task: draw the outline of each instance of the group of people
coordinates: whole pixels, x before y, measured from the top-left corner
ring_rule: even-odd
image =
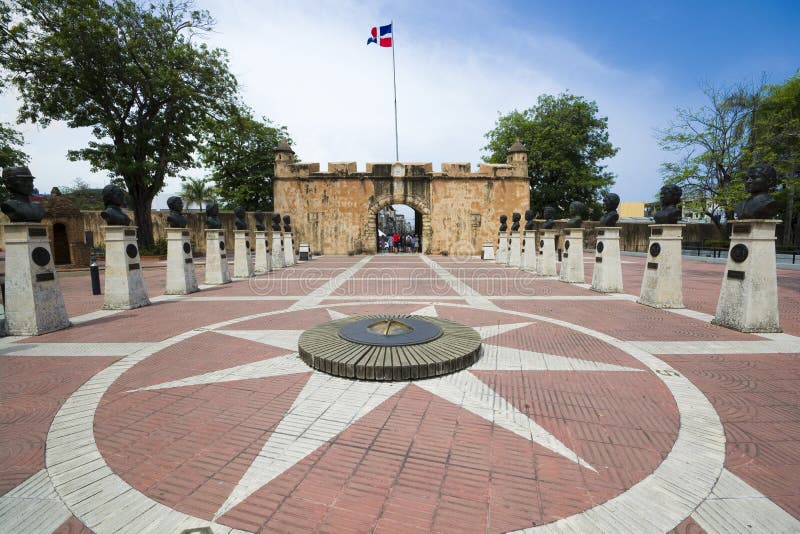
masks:
[[[421,243],[419,236],[411,234],[401,236],[398,232],[391,235],[380,235],[378,242],[378,251],[386,254],[391,253],[398,253],[402,252],[409,253],[416,253],[420,251]]]

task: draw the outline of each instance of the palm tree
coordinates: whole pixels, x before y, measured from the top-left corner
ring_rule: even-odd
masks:
[[[215,192],[213,183],[207,179],[188,178],[183,183],[180,195],[187,204],[187,208],[192,204],[198,204],[201,211],[203,208],[203,203],[207,203],[214,200]]]

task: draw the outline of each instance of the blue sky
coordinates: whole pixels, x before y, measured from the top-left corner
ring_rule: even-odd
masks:
[[[748,2],[586,2],[568,1],[503,2],[492,1],[434,2],[199,0],[199,6],[210,10],[219,23],[207,44],[227,48],[246,101],[256,112],[290,128],[298,155],[305,161],[319,161],[324,171],[327,161],[356,161],[361,171],[367,162],[394,161],[391,50],[365,45],[371,27],[394,20],[401,161],[432,161],[436,171],[442,162],[467,161],[477,168],[486,132],[492,128],[498,113],[533,106],[540,94],[568,91],[597,102],[600,114],[609,118],[610,139],[621,151],[607,165],[619,176],[613,189],[627,201],[652,200],[660,184],[659,164],[672,156],[658,149],[654,130],[667,126],[677,106],[700,106],[705,102],[699,85],[731,86],[740,83],[781,82],[800,69],[800,2],[776,1]],[[59,124],[45,129],[24,125],[33,172],[40,190],[67,185],[79,176],[99,186],[107,181],[103,174],[91,174],[85,164],[65,161],[66,150],[86,145],[88,131],[71,131]],[[12,94],[0,99],[0,120],[13,120],[17,108]],[[155,207],[180,188],[178,179],[173,177]]]

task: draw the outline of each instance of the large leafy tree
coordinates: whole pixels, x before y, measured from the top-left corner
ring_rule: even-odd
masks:
[[[53,120],[64,121],[71,127],[91,127],[94,138],[86,148],[69,151],[69,158],[87,160],[95,170],[106,170],[112,178],[123,183],[130,194],[141,244],[152,244],[151,203],[164,186],[165,178],[193,165],[200,132],[210,115],[217,113],[236,91],[236,80],[228,70],[226,52],[196,42],[196,33],[210,30],[214,23],[208,12],[194,9],[190,1],[171,1],[145,5],[133,0],[16,0],[17,21],[6,34],[11,37],[2,52],[3,64],[21,94],[20,119],[47,125]]]
[[[273,207],[273,185],[275,150],[282,138],[291,143],[286,127],[273,125],[267,118],[256,119],[247,107],[239,103],[234,103],[228,109],[227,113],[217,120],[212,120],[207,130],[208,134],[200,148],[200,152],[202,163],[212,171],[210,177],[216,185],[216,191],[225,208],[232,209],[240,205],[251,211],[260,210],[271,211]]]
[[[557,96],[545,95],[539,97],[536,105],[523,111],[515,110],[498,118],[494,128],[485,135],[489,143],[483,149],[489,153],[483,158],[486,162],[505,163],[508,149],[518,137],[528,150],[528,167],[531,189],[531,206],[539,212],[545,206],[552,206],[564,216],[571,201],[580,201],[590,207],[596,205],[600,195],[614,183],[614,175],[605,168],[602,161],[615,155],[619,151],[609,140],[606,117],[601,117],[596,103],[568,93],[564,93]]]

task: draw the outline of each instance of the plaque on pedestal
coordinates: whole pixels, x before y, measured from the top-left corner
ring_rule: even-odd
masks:
[[[521,266],[521,244],[520,233],[517,231],[512,231],[510,240],[509,245],[508,266],[518,268]]]
[[[5,298],[5,318],[7,334],[23,336],[43,334],[70,326],[54,264],[47,232],[47,225],[30,222],[4,224],[6,259]]]
[[[499,232],[498,237],[498,243],[497,252],[495,260],[496,263],[504,265],[508,263],[508,234],[505,232]]]
[[[206,254],[205,283],[211,285],[216,285],[230,283],[231,281],[228,265],[226,246],[224,236],[224,232],[214,229],[206,230]]]
[[[136,226],[104,226],[106,248],[105,287],[104,309],[131,309],[145,306],[150,304],[143,278],[140,255],[137,243]]]
[[[293,247],[293,240],[292,233],[284,231],[283,238],[283,246],[285,262],[285,266],[291,266],[296,264],[295,255]]]
[[[623,288],[619,242],[619,227],[597,227],[597,238],[591,289],[603,293],[623,293]]]
[[[253,264],[251,256],[248,230],[234,230],[235,243],[234,255],[234,269],[233,276],[236,278],[250,278],[253,274]]]
[[[263,274],[272,270],[271,263],[271,259],[269,253],[269,244],[265,231],[255,231],[255,243],[256,247],[255,254],[255,258],[254,273],[259,274]]]
[[[282,241],[282,236],[280,231],[273,231],[272,236],[272,269],[278,269],[286,267]]]
[[[482,260],[495,260],[495,256],[494,247],[492,242],[484,242],[482,246]]]
[[[573,283],[584,283],[583,240],[583,228],[566,228],[563,232],[564,240],[563,244],[564,248],[559,279],[564,282]]]
[[[712,323],[744,332],[781,332],[778,307],[775,251],[775,227],[779,221],[747,219],[733,222],[732,227],[729,252],[716,312]]]
[[[533,230],[524,230],[521,248],[521,260],[520,269],[531,272],[535,272],[536,268],[536,232]]]
[[[682,293],[682,230],[685,225],[681,224],[658,224],[649,226],[651,230],[646,266],[638,302],[652,307],[663,308],[683,308]]]
[[[167,228],[167,273],[165,294],[183,295],[198,291],[198,286],[196,276],[189,231],[182,228]]]
[[[554,229],[545,229],[540,232],[539,251],[539,269],[538,274],[545,276],[557,276],[557,268],[555,244],[558,231]]]

